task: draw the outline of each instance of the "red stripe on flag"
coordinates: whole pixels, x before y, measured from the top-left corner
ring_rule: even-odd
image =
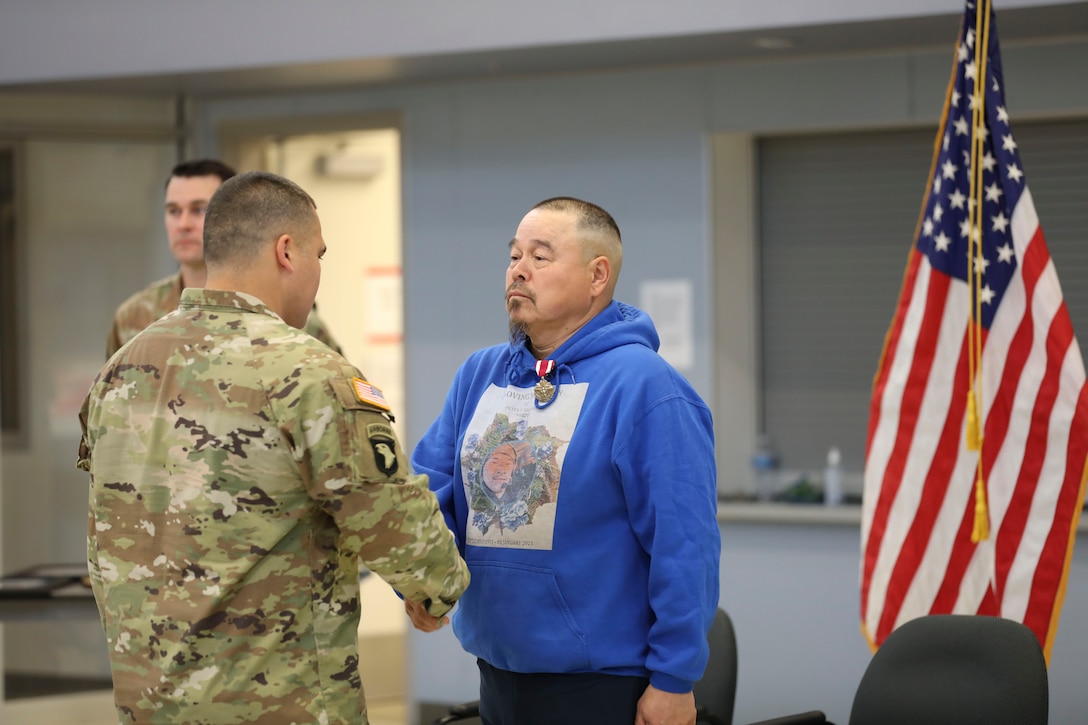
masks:
[[[955,534],[954,542],[941,583],[930,608],[930,613],[946,613],[952,611],[959,597],[964,577],[975,554],[977,546],[971,539],[974,523],[976,502],[973,486],[960,501],[948,501],[945,505],[963,507],[959,526]],[[992,452],[989,458],[992,465],[993,458],[1000,449],[1008,425],[1003,425],[1000,429],[1000,435],[990,436],[988,426],[984,435],[982,454],[984,458]],[[1007,363],[1005,369],[1006,374],[1002,386],[1008,385],[1008,390],[1013,390],[1022,368],[1022,359],[1019,365],[1013,360],[1016,356],[1011,354],[1009,359],[1014,361],[1011,366]],[[997,419],[991,409],[986,421],[987,426]],[[990,335],[984,331],[982,341],[984,351]],[[983,601],[989,600],[993,609],[994,604],[991,590]],[[1008,375],[1010,367],[1016,368],[1015,378]],[[955,451],[949,451],[950,457],[955,458]]]
[[[894,447],[883,473],[881,492],[876,505],[865,551],[862,585],[863,616],[872,576],[886,529],[888,518],[902,479],[918,419],[926,382],[933,362],[951,280],[947,275],[931,272],[926,292],[925,307],[910,370],[904,389]]]
[[[1038,227],[1021,260],[1020,270],[1024,284],[1026,305],[1018,329],[1010,343],[1006,364],[995,400],[995,406],[987,415],[983,450],[984,478],[988,481],[1015,412],[1010,408],[1018,383],[1029,361],[1035,334],[1035,322],[1033,316],[1033,302],[1038,282],[1051,259]],[[1003,597],[1008,574],[1027,525],[1046,446],[1045,429],[1057,390],[1056,379],[1047,404],[1047,385],[1045,380],[1036,395],[1036,402],[1011,500],[996,538],[994,585],[999,600]],[[1053,360],[1048,359],[1045,378],[1053,372]],[[1040,422],[1044,425],[1043,432],[1038,431]],[[1056,363],[1060,370],[1061,359]],[[1035,360],[1036,366],[1043,361]]]
[[[893,366],[905,323],[905,319],[913,297],[920,265],[924,262],[924,256],[914,248],[909,256],[901,292],[899,303],[885,342],[885,346],[874,382],[865,455],[868,460],[874,435],[881,412],[881,406],[888,377]],[[867,584],[862,587],[861,608],[863,622],[868,606],[868,588]],[[867,575],[872,576],[872,562],[866,562]],[[882,527],[876,539],[882,539],[884,531]]]
[[[1068,441],[1065,470],[1051,527],[1037,564],[1032,584],[1032,590],[1023,622],[1034,631],[1043,645],[1047,647],[1052,635],[1051,629],[1057,626],[1056,608],[1066,571],[1070,535],[1077,524],[1083,504],[1084,463],[1088,455],[1088,386],[1082,386],[1074,407]],[[1055,378],[1059,373],[1069,346],[1073,344],[1073,331],[1064,302],[1054,320],[1052,339],[1067,341],[1055,372]]]
[[[974,525],[975,509],[975,499],[973,490],[959,503],[963,511],[943,578],[928,612],[931,614],[952,612],[959,596],[963,579],[978,546],[970,540]]]
[[[886,341],[879,368],[874,381],[866,448],[866,458],[868,458],[881,410],[881,404],[888,376],[893,365],[905,322],[906,315],[912,300],[920,265],[925,257],[916,249],[912,249],[902,287],[901,296]]]
[[[910,528],[904,540],[892,572],[876,634],[881,641],[893,630],[903,602],[912,584],[927,550],[936,520],[944,504],[957,459],[957,451],[962,441],[969,379],[967,367],[969,338],[965,330],[956,365],[950,403],[932,460],[923,482],[920,499]]]
[[[1067,336],[1061,349],[1055,349],[1054,325],[1047,341],[1048,353],[1045,372],[1037,394],[1025,447],[1025,452],[1010,503],[1000,530],[996,538],[995,587],[999,598],[1003,598],[1009,572],[1016,558],[1032,509],[1032,505],[1038,487],[1047,449],[1050,421],[1059,390],[1061,368],[1071,337]]]
[[[984,596],[978,608],[976,613],[980,615],[995,616],[1001,616],[1001,612],[1000,603],[996,595],[992,586],[988,586],[985,591]]]

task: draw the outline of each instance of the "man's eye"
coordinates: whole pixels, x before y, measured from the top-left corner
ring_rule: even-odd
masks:
[[[200,206],[198,207],[192,207],[192,213],[196,216],[200,216],[200,217],[204,216],[207,210],[207,206]]]

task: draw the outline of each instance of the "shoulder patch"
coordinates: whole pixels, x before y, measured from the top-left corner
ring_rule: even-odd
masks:
[[[393,475],[398,469],[396,438],[391,427],[381,424],[369,424],[367,428],[367,436],[373,450],[375,464],[380,471],[387,476]]]
[[[367,410],[383,414],[390,422],[394,420],[391,407],[379,390],[360,378],[356,377],[334,377],[325,381],[344,410]]]
[[[380,389],[376,388],[366,381],[358,377],[354,377],[352,380],[353,389],[357,399],[361,402],[368,403],[389,412],[391,407],[384,397]]]

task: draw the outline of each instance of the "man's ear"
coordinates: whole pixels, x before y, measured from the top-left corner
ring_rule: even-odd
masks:
[[[292,257],[297,251],[297,246],[289,234],[283,234],[275,241],[275,250],[277,266],[288,271],[294,271],[294,266]]]
[[[591,284],[591,292],[596,296],[603,293],[608,286],[609,281],[611,278],[611,262],[607,256],[602,255],[595,258],[590,262]]]

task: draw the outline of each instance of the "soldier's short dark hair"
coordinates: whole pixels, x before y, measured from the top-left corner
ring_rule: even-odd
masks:
[[[294,182],[270,172],[252,171],[234,176],[223,183],[212,196],[205,216],[204,233],[204,257],[207,264],[214,265],[218,263],[252,259],[263,245],[286,233],[297,236],[303,242],[309,238],[318,223],[315,203],[311,196]]]
[[[235,176],[237,172],[232,167],[216,159],[205,158],[185,161],[180,163],[173,167],[166,181],[166,185],[169,185],[170,180],[175,177],[190,178],[194,177],[217,176],[222,183]]]

